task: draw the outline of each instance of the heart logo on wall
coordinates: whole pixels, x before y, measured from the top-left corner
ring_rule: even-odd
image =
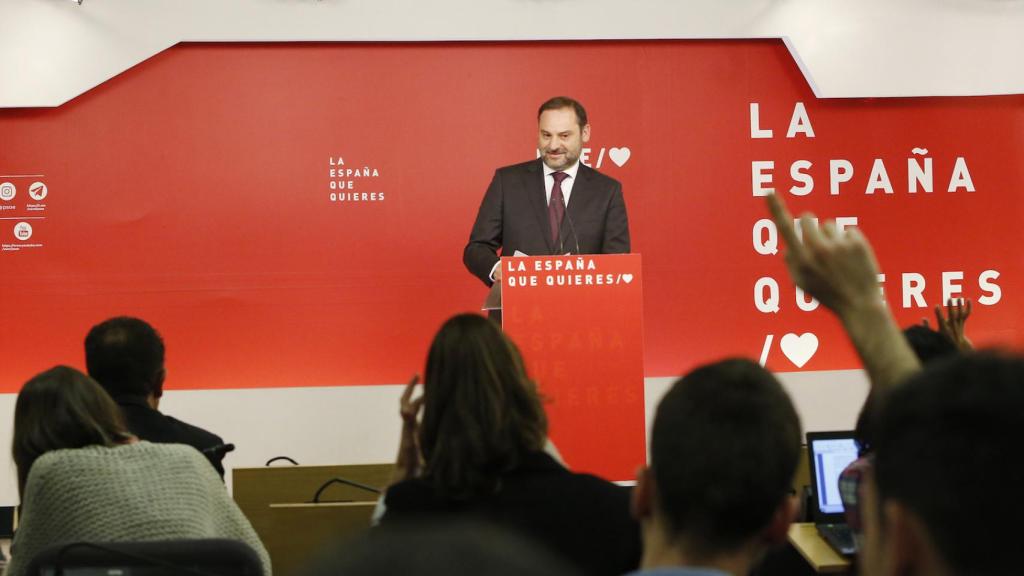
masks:
[[[626,147],[618,148],[614,147],[609,149],[608,153],[609,157],[618,167],[622,167],[630,159],[631,153],[630,148]]]
[[[633,279],[633,275],[628,273],[624,274],[622,274],[621,279],[627,284],[631,283]]]
[[[792,333],[788,333],[783,336],[780,342],[781,349],[785,356],[795,365],[800,369],[813,357],[817,350],[819,345],[818,338],[812,333],[805,333],[799,336]]]

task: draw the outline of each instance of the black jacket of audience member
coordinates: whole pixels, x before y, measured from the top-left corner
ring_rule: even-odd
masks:
[[[118,396],[113,399],[120,406],[130,432],[140,439],[155,443],[173,443],[184,444],[194,447],[201,452],[206,449],[224,444],[222,438],[201,428],[186,423],[164,414],[152,408],[143,396]],[[224,469],[222,464],[223,454],[216,455],[204,454],[223,479]]]
[[[594,476],[570,472],[544,452],[529,453],[518,468],[502,476],[500,490],[492,495],[467,501],[439,498],[427,479],[418,478],[397,483],[388,489],[385,499],[386,510],[382,524],[414,519],[423,520],[431,516],[447,518],[459,516],[486,521],[519,532],[549,548],[575,564],[586,574],[592,576],[618,576],[636,569],[641,555],[640,527],[630,514],[630,490]]]

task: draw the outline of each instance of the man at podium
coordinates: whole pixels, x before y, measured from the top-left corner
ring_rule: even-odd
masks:
[[[463,255],[464,265],[488,286],[501,279],[498,250],[504,255],[612,254],[630,252],[630,237],[626,210],[620,183],[582,164],[580,158],[583,144],[589,140],[591,130],[584,107],[571,97],[554,97],[543,103],[538,110],[538,159],[501,168],[496,171],[482,202]]]

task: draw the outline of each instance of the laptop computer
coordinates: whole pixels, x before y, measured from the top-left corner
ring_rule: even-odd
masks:
[[[839,490],[839,477],[842,471],[858,457],[858,448],[852,431],[839,431],[835,432],[807,432],[807,447],[809,455],[809,470],[811,478],[812,514],[818,533],[840,554],[848,556],[855,554],[856,549],[852,532],[846,521],[843,504]]]

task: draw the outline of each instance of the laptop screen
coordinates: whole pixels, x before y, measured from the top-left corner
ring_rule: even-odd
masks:
[[[811,440],[811,455],[814,460],[815,483],[819,509],[821,513],[828,514],[842,513],[844,509],[839,492],[838,484],[839,476],[844,469],[857,458],[858,452],[857,446],[853,438],[817,439]]]

